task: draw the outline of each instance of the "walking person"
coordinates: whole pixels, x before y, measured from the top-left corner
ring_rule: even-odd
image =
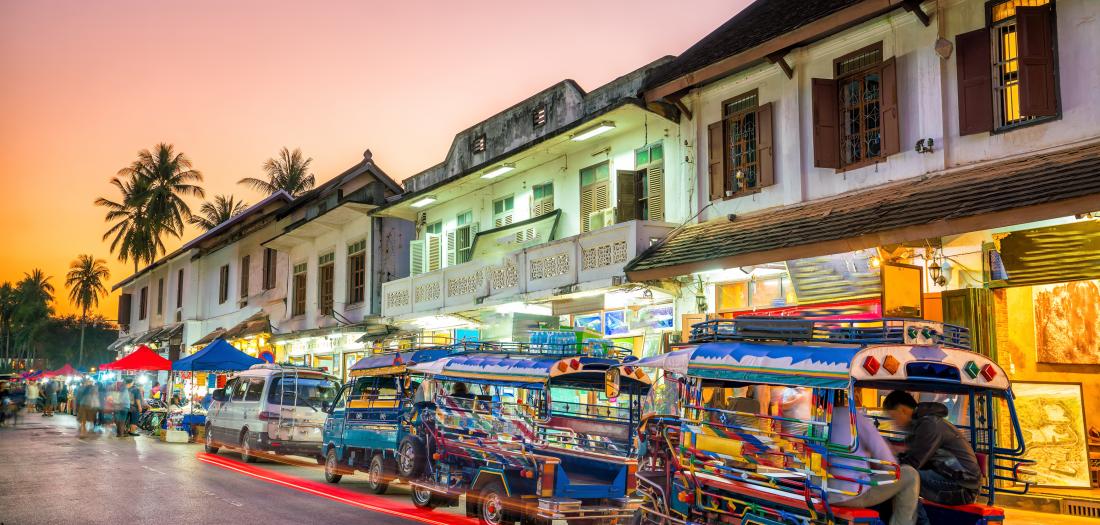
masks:
[[[112,393],[113,398],[116,433],[116,437],[123,437],[128,435],[129,418],[131,401],[131,397],[129,391],[122,381],[115,383]]]
[[[58,401],[58,397],[57,386],[55,382],[51,380],[47,380],[42,387],[43,403],[43,417],[53,417],[53,413]]]
[[[145,408],[145,404],[141,388],[134,383],[133,379],[129,379],[126,383],[126,385],[130,399],[129,424],[129,435],[134,436],[138,436],[138,423],[141,414]]]
[[[28,412],[34,412],[37,408],[40,389],[38,384],[32,380],[28,380],[25,391],[26,395],[26,404]]]
[[[86,436],[89,432],[95,433],[95,419],[100,406],[99,392],[94,382],[90,379],[86,379],[75,395],[75,403],[77,407],[77,411],[79,428],[78,436],[82,438]],[[86,426],[90,428],[86,431]]]

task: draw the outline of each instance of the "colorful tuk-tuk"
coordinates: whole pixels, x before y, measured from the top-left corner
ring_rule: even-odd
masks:
[[[649,389],[650,379],[641,369],[621,368],[625,358],[607,347],[549,349],[535,345],[485,345],[476,353],[456,355],[411,367],[424,378],[416,397],[418,410],[400,449],[397,470],[413,484],[413,504],[423,508],[458,504],[459,496],[466,495],[466,513],[492,525],[522,520],[526,523],[549,523],[553,520],[566,520],[570,523],[625,523],[632,518],[641,500],[634,498],[636,462],[633,449],[641,401]]]
[[[654,524],[741,523],[764,524],[885,523],[879,511],[889,512],[889,507],[849,508],[843,503],[876,486],[899,482],[900,465],[862,453],[860,443],[876,431],[896,446],[905,433],[884,416],[879,400],[891,390],[903,390],[946,405],[950,420],[968,438],[983,471],[978,503],[956,506],[922,503],[933,524],[985,524],[1003,521],[1003,511],[993,506],[995,492],[1025,492],[1028,485],[1019,478],[1023,448],[1009,381],[1003,370],[987,357],[969,351],[969,334],[962,328],[938,323],[886,319],[871,321],[743,318],[703,322],[693,327],[691,345],[632,364],[654,373],[655,383],[643,407],[639,457],[639,491],[644,497],[640,522]]]
[[[369,355],[350,366],[349,379],[328,407],[328,414],[323,429],[324,474],[326,481],[337,484],[344,475],[360,470],[368,473],[368,487],[373,493],[382,494],[396,477],[396,452],[400,433],[401,416],[411,410],[411,398],[418,384],[410,375],[408,366],[429,362],[461,351],[462,344]]]

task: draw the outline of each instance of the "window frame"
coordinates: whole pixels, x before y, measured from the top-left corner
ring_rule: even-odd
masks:
[[[1014,0],[987,0],[984,5],[985,15],[985,28],[989,34],[989,41],[992,47],[991,52],[991,74],[990,79],[992,90],[993,105],[992,110],[992,128],[987,132],[991,135],[1005,133],[1062,119],[1063,114],[1060,79],[1059,44],[1057,18],[1057,0],[1048,0],[1046,4],[1038,5],[1048,5],[1051,11],[1051,35],[1053,50],[1053,60],[1054,86],[1057,111],[1055,115],[1033,117],[1008,125],[999,125],[998,107],[999,101],[997,65],[1000,57],[1001,43],[996,37],[994,30],[996,24],[1002,24],[1007,20],[1015,21],[1017,15],[997,21],[993,20],[995,6],[1011,2]],[[1017,36],[1017,75],[1019,72],[1019,41]],[[1017,88],[1017,103],[1019,104],[1019,88]],[[1020,86],[1018,76],[1016,86]]]
[[[182,308],[183,304],[184,278],[184,269],[180,268],[178,271],[177,282],[176,309]]]
[[[506,226],[516,222],[515,217],[515,194],[510,194],[499,198],[493,199],[492,203],[493,215],[493,222],[494,228]],[[505,223],[497,224],[498,219],[501,219],[510,216],[511,221]],[[500,203],[502,211],[497,213],[497,204]],[[511,201],[511,207],[504,209],[509,201]]]
[[[264,247],[263,275],[263,281],[262,283],[264,291],[276,288],[277,256],[278,252],[274,249]]]
[[[723,200],[728,200],[761,192],[763,187],[760,183],[760,155],[758,146],[759,138],[759,118],[757,114],[761,107],[758,87],[721,101],[720,109],[722,113],[723,128],[723,154],[725,165],[725,172],[723,176]],[[734,120],[741,120],[750,114],[754,115],[753,120],[754,132],[751,143],[753,149],[754,163],[756,174],[756,184],[735,191],[733,183],[738,170],[743,168],[733,163],[732,158],[733,135],[731,131],[731,125]],[[751,97],[755,99],[754,105],[729,114],[725,113],[728,105]]]
[[[318,257],[318,293],[317,302],[320,315],[331,315],[334,310],[335,259],[334,252],[327,252]]]
[[[306,310],[306,300],[308,272],[308,268],[307,263],[304,262],[294,265],[291,282],[292,286],[291,309],[291,317],[298,317],[304,315]]]
[[[879,41],[841,56],[834,59],[832,68],[833,78],[836,84],[837,98],[835,102],[837,106],[839,159],[840,167],[835,170],[841,172],[852,170],[884,162],[888,159],[888,155],[884,154],[883,140],[884,128],[882,116],[883,92],[883,79],[882,70],[887,61],[884,55],[883,42]],[[845,146],[847,122],[844,118],[845,107],[843,102],[844,98],[843,87],[844,83],[856,77],[864,78],[875,71],[879,73],[879,92],[877,100],[879,111],[879,154],[874,157],[867,157],[866,152],[861,149],[862,157],[859,161],[845,164]],[[851,59],[878,50],[879,59],[876,63],[864,65],[852,71],[847,71],[842,75],[837,72],[841,63]],[[866,116],[865,108],[867,102],[861,102],[860,125],[860,132],[861,140],[866,131],[864,127]]]
[[[240,287],[239,294],[241,300],[246,301],[249,295],[250,254],[242,257],[240,265],[239,286]]]
[[[139,321],[145,320],[148,316],[148,286],[145,286],[140,289],[139,294]]]
[[[223,304],[228,300],[229,292],[229,265],[228,263],[219,267],[219,281],[218,300],[218,304]]]
[[[349,305],[358,304],[365,302],[366,262],[366,252],[365,239],[350,244],[348,248],[347,263],[347,275],[348,289],[347,302]]]
[[[165,302],[165,281],[164,277],[158,278],[157,312],[157,315],[163,315],[164,306]]]
[[[254,377],[248,381],[248,385],[245,390],[244,402],[260,402],[264,397],[263,395],[266,382],[264,378]]]

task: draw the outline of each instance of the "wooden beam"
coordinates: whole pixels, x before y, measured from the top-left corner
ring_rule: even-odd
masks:
[[[773,64],[778,64],[789,80],[793,78],[793,69],[785,60],[786,50],[768,55],[767,59]]]
[[[941,237],[1022,224],[1082,213],[1095,212],[1100,196],[1095,194],[1055,202],[1017,208],[957,219],[946,219],[925,224],[887,230],[856,237],[818,242],[763,251],[746,253],[670,266],[626,272],[630,282],[642,282],[676,277],[704,271],[718,270],[743,266],[764,264],[810,257],[829,255],[893,244],[898,244],[923,239]]]
[[[846,28],[883,14],[896,8],[905,0],[866,0],[857,4],[839,11],[798,28],[783,35],[674,79],[646,91],[644,100],[651,101],[666,98],[670,95],[693,87],[713,81],[766,60],[768,55],[787,49],[795,48],[831,35]]]
[[[689,120],[693,120],[693,114],[688,107],[682,101],[683,95],[674,95],[669,97],[668,96],[668,100],[680,110]]]
[[[930,17],[924,12],[920,6],[920,0],[904,0],[902,6],[906,11],[914,13],[914,14],[922,23],[926,27],[930,25]]]

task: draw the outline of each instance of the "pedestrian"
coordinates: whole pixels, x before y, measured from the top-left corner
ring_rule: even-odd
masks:
[[[80,438],[87,436],[86,426],[90,426],[89,432],[95,433],[95,419],[100,406],[99,391],[94,382],[90,379],[86,379],[83,384],[77,391],[75,402],[77,406],[79,430],[78,434]]]
[[[53,417],[53,413],[58,401],[58,395],[57,386],[55,382],[51,380],[47,380],[43,386],[42,392],[44,401],[43,406],[43,417]]]
[[[131,397],[129,391],[124,383],[120,381],[115,384],[112,392],[116,431],[116,437],[123,437],[128,435],[129,418],[131,401]]]
[[[57,397],[58,403],[55,409],[59,412],[64,413],[68,413],[67,402],[69,395],[69,389],[67,381],[60,381],[59,384]]]
[[[34,412],[37,407],[39,395],[39,386],[34,380],[28,380],[25,391],[26,395],[26,403],[29,412]]]
[[[126,384],[130,398],[129,427],[129,435],[134,436],[139,435],[137,422],[138,423],[141,414],[145,408],[145,404],[142,391],[140,387],[134,384],[133,379],[129,379]]]

